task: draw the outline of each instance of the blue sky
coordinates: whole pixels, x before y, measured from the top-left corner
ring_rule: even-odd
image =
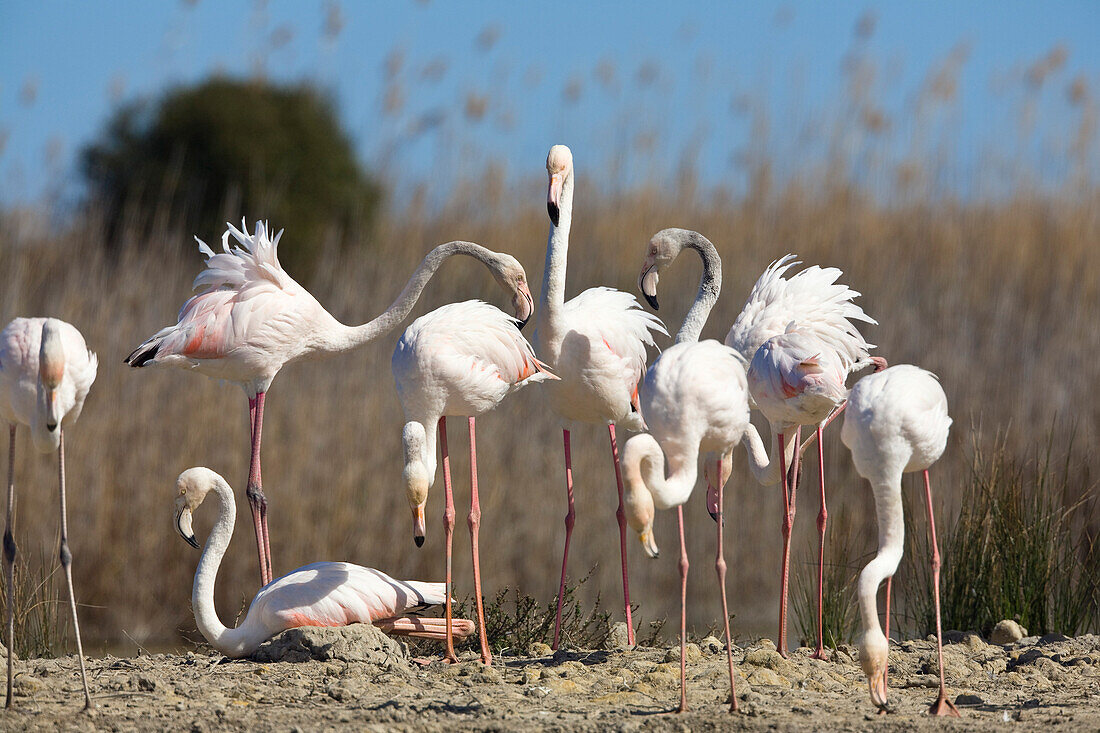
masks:
[[[1083,78],[1095,105],[1100,86],[1100,3],[884,2],[875,5],[873,31],[860,38],[855,28],[870,6],[858,3],[480,2],[213,2],[148,2],[124,0],[109,3],[40,1],[0,3],[0,205],[28,203],[50,195],[76,196],[75,153],[101,129],[114,104],[221,71],[241,76],[261,70],[273,79],[313,79],[331,90],[364,161],[404,184],[421,181],[440,191],[493,159],[513,175],[539,175],[548,145],[565,141],[605,186],[629,186],[671,175],[686,150],[694,150],[703,182],[736,186],[744,176],[744,158],[762,152],[752,133],[753,119],[767,119],[767,152],[791,172],[814,161],[841,130],[841,145],[867,145],[867,138],[846,138],[856,106],[845,92],[853,59],[867,59],[875,71],[868,98],[890,123],[884,144],[867,148],[895,161],[941,135],[947,175],[964,179],[988,155],[1023,155],[1041,176],[1058,175],[1062,157],[1079,124],[1081,109],[1068,100],[1072,81]],[[929,77],[954,52],[960,63],[955,96],[916,130],[911,117]],[[1021,123],[1026,74],[1056,46],[1067,53],[1034,97],[1031,127]]]

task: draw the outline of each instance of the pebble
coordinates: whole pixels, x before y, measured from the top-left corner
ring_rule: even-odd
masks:
[[[1010,644],[1019,641],[1027,636],[1027,630],[1015,621],[1006,619],[997,623],[990,634],[990,643],[1001,645]]]

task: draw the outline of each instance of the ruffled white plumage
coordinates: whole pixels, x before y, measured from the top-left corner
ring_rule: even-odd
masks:
[[[768,339],[785,332],[792,321],[800,328],[811,332],[839,355],[848,370],[866,358],[873,345],[866,342],[852,321],[878,324],[852,301],[861,294],[836,280],[843,274],[838,268],[813,265],[785,278],[786,272],[800,263],[792,253],[770,264],[756,282],[744,307],[725,338],[725,343],[751,361],[758,348]]]

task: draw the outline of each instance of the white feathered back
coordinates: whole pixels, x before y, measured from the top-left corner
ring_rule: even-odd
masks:
[[[786,332],[793,321],[800,330],[808,331],[836,351],[849,370],[858,362],[867,358],[869,350],[873,348],[860,334],[853,321],[878,324],[852,301],[861,294],[836,280],[843,274],[838,268],[810,266],[788,277],[784,277],[789,270],[800,263],[793,254],[788,254],[770,264],[756,282],[744,307],[726,336],[725,344],[738,351],[750,362],[758,348],[768,339]]]

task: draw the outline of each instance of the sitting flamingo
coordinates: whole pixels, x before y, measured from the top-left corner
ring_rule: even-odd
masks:
[[[180,535],[195,548],[199,547],[192,529],[192,513],[212,490],[218,503],[218,518],[205,545],[196,571],[192,599],[197,627],[210,644],[227,657],[236,658],[249,656],[265,641],[281,631],[302,626],[342,626],[354,623],[370,623],[389,633],[436,639],[444,639],[444,619],[409,617],[423,609],[444,603],[444,583],[395,580],[380,571],[344,562],[320,562],[306,565],[268,583],[255,596],[242,623],[233,630],[224,626],[216,614],[213,593],[217,571],[231,539],[236,515],[233,491],[223,477],[208,468],[196,467],[184,471],[177,479],[175,526]],[[473,633],[474,627],[471,621],[454,620],[454,633],[461,638]]]
[[[940,557],[937,544],[928,469],[944,452],[952,419],[948,415],[946,396],[935,375],[912,365],[897,365],[861,379],[851,390],[841,435],[842,441],[850,449],[856,469],[873,487],[880,545],[876,556],[861,572],[858,588],[859,602],[864,633],[859,644],[861,664],[868,678],[872,701],[884,711],[887,702],[886,679],[888,659],[888,640],[880,628],[877,607],[877,591],[883,580],[893,577],[902,556],[904,534],[901,483],[903,473],[923,471],[933,554],[932,563],[940,682],[938,697],[929,710],[932,715],[958,717],[959,713],[946,696],[943,660],[939,593]]]

